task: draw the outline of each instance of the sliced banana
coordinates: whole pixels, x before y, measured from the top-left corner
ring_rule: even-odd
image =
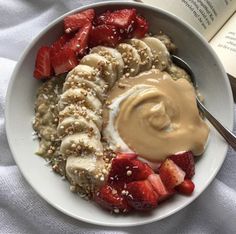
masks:
[[[65,82],[63,88],[63,92],[67,91],[69,89],[74,89],[78,87],[80,87],[86,90],[93,95],[99,98],[100,101],[104,101],[106,97],[106,91],[102,88],[99,85],[95,84],[95,82],[84,79],[79,76],[70,76]]]
[[[84,133],[77,133],[75,134],[69,135],[63,138],[62,143],[61,141],[60,151],[62,155],[63,156],[67,158],[67,157],[72,155],[75,156],[85,156],[89,152],[93,153],[97,152],[98,153],[102,153],[103,149],[103,147],[100,140],[95,136],[90,137],[88,134]]]
[[[86,120],[85,117],[81,116],[71,116],[66,118],[61,122],[60,122],[57,128],[57,134],[62,137],[67,136],[65,135],[71,134],[69,135],[79,132],[84,132],[91,136],[96,135],[96,136],[99,140],[101,137],[100,131],[99,130],[93,121],[89,120]]]
[[[121,78],[123,76],[124,64],[121,54],[115,49],[113,48],[102,46],[99,46],[92,48],[90,52],[92,53],[96,53],[102,56],[103,56],[112,63],[112,65],[117,72],[117,79]]]
[[[97,186],[101,186],[99,185],[104,181],[97,175],[102,175],[101,172],[104,167],[105,167],[104,162],[100,157],[96,157],[94,154],[90,154],[85,157],[81,157],[71,156],[67,158],[66,165],[66,173],[68,178],[71,182],[73,185],[77,186],[86,194],[88,194],[93,193]]]
[[[95,112],[83,106],[79,106],[72,104],[71,104],[67,106],[61,111],[60,110],[59,117],[59,122],[61,122],[66,118],[73,116],[77,117],[82,116],[86,118],[87,120],[92,121],[95,123],[99,130],[100,132],[102,128],[103,120],[100,112],[98,111]]]
[[[59,118],[59,123],[57,129],[57,135],[61,138],[60,153],[66,159],[66,174],[71,184],[80,187],[79,189],[89,194],[94,187],[93,180],[96,180],[96,174],[99,170],[100,175],[105,165],[102,157],[101,156],[103,152],[103,146],[101,142],[101,132],[103,120],[102,117],[102,103],[108,90],[106,81],[111,82],[116,78],[113,72],[109,61],[99,55],[93,54],[90,54],[83,61],[89,65],[81,64],[74,68],[67,76],[63,88],[63,92],[60,97],[58,102]],[[99,78],[100,74],[105,74],[108,76],[103,76],[104,80],[102,79]],[[98,61],[98,56],[100,56],[101,62]],[[109,71],[111,75],[105,73]]]
[[[138,52],[134,47],[129,44],[125,43],[122,43],[117,46],[117,50],[121,53],[125,66],[124,67],[124,73],[128,73],[130,76],[134,76],[137,75],[140,69],[140,66],[141,60],[140,56]]]
[[[117,75],[115,70],[113,70],[112,64],[104,57],[96,53],[92,53],[85,56],[81,59],[80,64],[87,65],[97,69],[101,75],[102,78],[108,83],[109,87],[112,87],[114,84],[116,80]]]
[[[60,101],[59,99],[58,106],[59,110],[63,110],[64,108],[70,104],[81,105],[79,106],[84,106],[94,111],[99,110],[102,108],[102,104],[99,100],[99,99],[94,96],[93,94],[82,88],[76,88],[74,89],[69,89],[64,92],[61,96]]]
[[[126,42],[130,44],[138,51],[138,52],[140,56],[141,60],[140,68],[140,72],[149,70],[152,66],[152,61],[153,55],[150,48],[148,47],[146,43],[141,40],[137,39],[131,39]]]
[[[78,65],[74,68],[67,74],[66,78],[67,80],[69,76],[70,77],[74,75],[74,76],[79,75],[77,76],[82,76],[86,79],[95,81],[94,80],[97,78],[97,73],[96,73],[94,68],[87,65],[84,65],[80,64]]]
[[[84,80],[92,82],[97,85],[100,86],[103,91],[106,92],[108,87],[105,81],[99,77],[99,75],[98,73],[93,67],[85,65],[79,64],[72,70],[68,73],[63,87],[63,92],[68,89],[68,82],[69,84],[75,80],[77,80],[77,78],[84,79]]]
[[[152,52],[153,56],[153,65],[157,68],[161,70],[161,71],[165,69],[169,66],[170,62],[170,56],[168,51],[164,44],[158,39],[154,37],[146,37],[142,39],[150,48]]]

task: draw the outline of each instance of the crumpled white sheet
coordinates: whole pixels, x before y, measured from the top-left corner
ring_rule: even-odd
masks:
[[[25,47],[29,44],[33,37],[39,33],[45,26],[60,15],[83,4],[87,4],[96,1],[90,0],[63,0],[30,0],[0,0],[0,91],[0,233],[92,233],[133,233],[137,234],[146,233],[218,233],[236,233],[236,154],[233,150],[229,150],[225,161],[222,168],[213,182],[199,198],[190,205],[178,213],[158,222],[142,226],[127,228],[122,228],[102,227],[84,223],[69,217],[52,207],[46,202],[30,187],[21,174],[13,159],[7,142],[4,123],[4,114],[5,96],[9,79],[16,62]]]

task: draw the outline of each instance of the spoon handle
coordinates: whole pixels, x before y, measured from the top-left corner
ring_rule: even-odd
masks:
[[[204,115],[209,121],[218,131],[221,135],[228,143],[235,151],[236,149],[236,136],[229,130],[221,124],[218,120],[214,118],[211,114],[200,101],[197,97],[197,102],[198,108],[202,111]]]

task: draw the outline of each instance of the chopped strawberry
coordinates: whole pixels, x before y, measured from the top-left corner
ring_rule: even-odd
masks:
[[[171,155],[169,158],[183,170],[186,174],[185,178],[191,179],[195,173],[195,168],[194,155],[189,151],[190,152],[178,153],[180,154]]]
[[[166,159],[161,165],[159,171],[161,179],[166,187],[169,189],[173,189],[176,186],[180,184],[184,181],[185,173],[182,169],[175,164],[171,159]]]
[[[92,24],[90,23],[82,27],[68,43],[67,42],[63,48],[69,48],[73,50],[76,54],[77,55],[81,56],[85,54],[86,50],[88,47],[88,41],[92,26]]]
[[[117,153],[116,159],[117,158],[121,159],[120,158],[136,159],[138,155],[134,153]]]
[[[147,19],[141,18],[143,17],[137,15],[135,21],[133,34],[133,37],[140,38],[144,37],[145,35],[148,31],[149,26],[147,21],[145,20]]]
[[[103,13],[96,17],[95,16],[94,23],[95,25],[99,25],[106,24],[106,20],[107,20],[111,13],[112,12],[108,10],[104,12]]]
[[[69,48],[65,48],[59,52],[53,57],[51,58],[51,62],[54,69],[56,75],[61,74],[67,72],[76,66],[78,63],[77,59],[75,55],[74,51]]]
[[[152,185],[154,189],[159,196],[159,201],[163,201],[167,199],[172,196],[175,192],[175,190],[171,189],[167,189],[165,185],[163,183],[159,175],[157,174],[152,174],[148,176],[148,180]]]
[[[65,34],[63,35],[52,44],[51,47],[50,53],[51,57],[52,57],[57,54],[68,41],[72,38],[72,34]]]
[[[110,25],[106,25],[102,24],[104,25],[99,25],[93,28],[91,32],[90,41],[91,46],[102,45],[111,46],[113,47],[117,45],[121,40],[122,39],[120,35],[119,31],[116,26]]]
[[[64,18],[64,29],[66,33],[75,32],[79,30],[79,28],[80,28],[89,23],[92,23],[93,19],[94,19],[95,13],[93,9],[89,9],[84,11],[83,11],[76,14],[70,15]]]
[[[153,171],[147,163],[144,163],[139,160],[135,159],[123,158],[114,158],[111,165],[111,169],[108,176],[108,182],[110,183],[123,182],[129,183],[127,182],[142,180],[146,179],[149,175],[154,173]]]
[[[109,185],[113,187],[112,188],[116,189],[119,193],[121,193],[123,189],[124,191],[125,187],[126,189],[127,183],[123,181],[118,181],[115,183],[110,183],[108,182]]]
[[[158,202],[158,194],[154,191],[152,186],[148,180],[145,180],[141,181],[136,181],[128,183],[127,186],[126,191],[128,192],[126,196],[128,203],[130,206],[137,210],[148,210],[152,209],[156,207]]]
[[[104,186],[100,188],[100,189],[95,195],[95,201],[104,208],[114,212],[120,212],[125,213],[131,210],[131,209],[127,202],[125,198],[120,195],[119,191],[118,191],[109,185],[104,185]]]
[[[120,29],[126,30],[132,23],[133,20],[134,22],[136,15],[136,9],[120,9],[122,10],[118,10],[111,12],[108,11],[98,17],[97,22],[100,24],[112,25],[117,27]]]
[[[187,195],[191,195],[194,190],[195,186],[193,182],[191,182],[193,181],[189,179],[185,179],[181,184],[176,187],[176,190],[180,193]]]
[[[38,51],[36,57],[35,67],[34,72],[33,74],[36,79],[43,79],[47,78],[51,76],[53,71],[52,68],[50,60],[50,48],[47,46],[42,46]]]

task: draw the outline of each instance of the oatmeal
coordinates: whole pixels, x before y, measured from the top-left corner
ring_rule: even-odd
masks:
[[[62,91],[63,78],[57,78],[55,77],[46,82],[38,89],[37,96],[35,104],[35,117],[33,123],[33,127],[37,134],[40,140],[39,143],[39,148],[36,153],[41,156],[47,159],[50,163],[55,171],[64,176],[65,174],[65,160],[62,159],[59,149],[61,144],[61,140],[57,133],[58,119],[58,107],[57,109],[59,97]]]

